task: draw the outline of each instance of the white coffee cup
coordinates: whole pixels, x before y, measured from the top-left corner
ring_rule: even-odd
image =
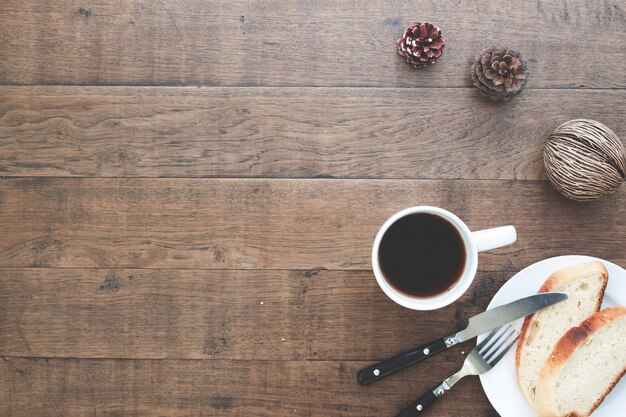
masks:
[[[470,286],[476,274],[478,263],[478,252],[486,251],[514,243],[517,238],[516,229],[511,225],[471,232],[465,223],[451,212],[440,208],[429,206],[418,206],[408,208],[394,214],[382,225],[375,238],[372,251],[372,262],[374,274],[379,285],[388,297],[400,305],[415,310],[433,310],[449,305],[460,297]],[[445,219],[456,228],[463,241],[466,256],[465,264],[459,279],[445,292],[429,297],[421,297],[409,295],[394,288],[387,280],[383,273],[379,264],[379,251],[382,238],[391,225],[403,217],[418,213],[425,213],[439,216]]]

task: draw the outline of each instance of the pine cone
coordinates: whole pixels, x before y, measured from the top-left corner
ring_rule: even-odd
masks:
[[[471,66],[471,74],[474,85],[482,94],[488,97],[492,100],[507,100],[518,94],[524,89],[529,73],[523,60],[520,53],[507,48],[490,48],[477,53]]]
[[[428,22],[424,23],[416,22],[404,30],[403,37],[397,41],[398,52],[411,64],[417,68],[423,67],[429,64],[434,64],[437,59],[441,56],[445,45],[441,30],[436,26]]]

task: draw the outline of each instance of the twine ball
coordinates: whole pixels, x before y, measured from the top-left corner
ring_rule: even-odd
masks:
[[[620,187],[626,177],[626,153],[622,143],[615,133],[603,124],[593,120],[581,119],[576,119],[567,122],[559,126],[550,136],[544,152],[544,163],[546,172],[550,181],[557,190],[569,199],[580,201],[594,200],[614,192]]]

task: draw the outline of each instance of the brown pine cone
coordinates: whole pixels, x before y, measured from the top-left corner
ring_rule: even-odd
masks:
[[[441,56],[445,45],[441,30],[436,26],[427,22],[423,23],[415,22],[405,30],[403,36],[397,42],[398,52],[411,64],[417,68],[423,67],[429,64],[434,64],[437,59]]]
[[[528,78],[529,72],[519,52],[506,48],[490,48],[477,53],[474,58],[471,68],[471,74],[474,85],[482,94],[488,97],[492,100],[507,100],[521,92],[524,88]]]

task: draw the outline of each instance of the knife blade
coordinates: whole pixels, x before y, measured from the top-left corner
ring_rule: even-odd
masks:
[[[453,337],[458,344],[498,327],[565,300],[568,298],[567,294],[555,292],[532,295],[486,311],[470,318],[468,326],[463,330],[456,333]]]
[[[552,292],[532,295],[486,311],[470,318],[466,328],[454,334],[423,345],[384,361],[365,368],[358,372],[357,377],[360,384],[367,385],[443,351],[457,344],[468,340],[493,329],[568,299],[567,294]]]

